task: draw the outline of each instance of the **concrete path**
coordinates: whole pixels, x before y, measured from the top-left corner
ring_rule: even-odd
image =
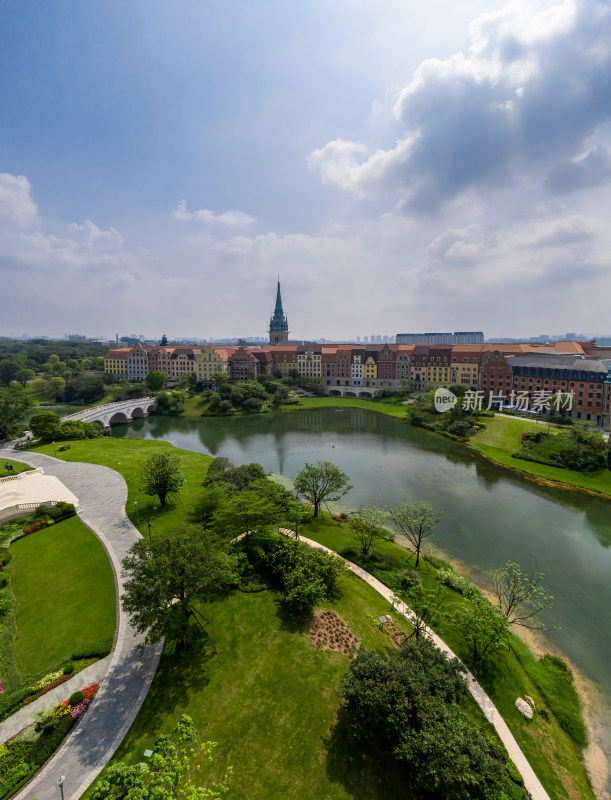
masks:
[[[130,626],[129,617],[122,611],[118,598],[123,592],[121,562],[127,551],[140,535],[124,514],[128,489],[122,476],[109,468],[86,463],[66,462],[38,453],[13,450],[10,444],[0,447],[0,459],[8,458],[43,468],[47,474],[54,475],[79,498],[78,514],[81,521],[93,531],[105,547],[113,568],[117,590],[117,628],[115,647],[110,657],[110,664],[96,697],[76,729],[46,766],[15,796],[16,800],[59,800],[57,777],[64,774],[64,800],[76,800],[94,780],[121,742],[143,703],[155,673],[162,646],[147,647],[141,657],[136,648],[144,638]]]
[[[0,723],[0,742],[5,742],[30,725],[34,721],[33,716],[35,712],[43,708],[54,706],[68,699],[71,694],[95,683],[100,683],[106,672],[110,661],[110,656],[107,656],[78,673],[71,678],[22,708]]]
[[[523,777],[526,788],[534,800],[550,800],[549,796],[543,787],[505,722],[489,697],[473,675],[467,669],[465,677],[467,681],[469,690],[489,721],[493,724],[510,757]],[[415,613],[404,603],[397,598],[392,591],[373,576],[357,565],[345,559],[316,541],[300,536],[300,540],[311,546],[335,555],[341,558],[349,569],[369,584],[393,606],[395,610],[402,614],[408,621],[413,622],[416,618]],[[438,648],[444,652],[450,658],[457,658],[448,646],[431,630],[427,628],[427,632]],[[287,535],[295,535],[292,531],[285,529],[279,529],[280,533]]]

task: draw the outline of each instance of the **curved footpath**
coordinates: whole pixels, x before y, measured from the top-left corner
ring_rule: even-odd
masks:
[[[469,690],[489,721],[493,724],[510,757],[524,779],[525,787],[534,800],[550,800],[549,796],[543,787],[505,722],[489,697],[473,675],[466,668],[465,677],[467,681]],[[350,570],[370,585],[391,604],[393,608],[404,616],[408,621],[413,622],[417,615],[404,603],[398,600],[392,591],[369,573],[357,565],[341,556],[334,551],[315,541],[299,535],[300,540],[313,547],[335,555],[341,558]],[[453,652],[431,629],[427,628],[427,632],[437,647],[445,653],[450,658],[458,658]],[[281,533],[294,535],[292,531],[285,529],[280,529]]]
[[[136,648],[145,638],[133,629],[119,602],[123,589],[121,562],[128,550],[140,535],[124,514],[128,487],[120,474],[106,467],[81,462],[66,462],[39,453],[15,451],[8,445],[0,448],[0,458],[8,458],[43,468],[47,474],[54,475],[79,498],[78,516],[95,534],[105,547],[113,568],[117,593],[117,628],[115,645],[106,674],[95,699],[77,727],[43,769],[15,796],[14,800],[57,800],[59,796],[58,776],[65,776],[63,797],[67,800],[77,800],[93,781],[114,753],[138,713],[154,677],[162,646],[147,647],[141,656]]]

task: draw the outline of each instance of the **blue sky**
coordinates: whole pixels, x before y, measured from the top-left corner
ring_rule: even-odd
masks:
[[[126,332],[176,336],[263,335],[273,306],[276,274],[281,275],[286,310],[294,337],[342,337],[413,330],[482,328],[488,336],[577,330],[586,333],[609,331],[606,312],[611,280],[608,235],[611,90],[609,6],[589,0],[554,3],[426,2],[326,0],[239,2],[37,2],[22,0],[0,7],[0,333],[107,335]]]

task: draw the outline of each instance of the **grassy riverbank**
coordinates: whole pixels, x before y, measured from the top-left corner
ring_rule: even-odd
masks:
[[[143,710],[143,722],[136,721],[120,754],[137,761],[156,733],[172,727],[182,709],[201,720],[203,735],[230,746],[233,756],[219,762],[219,769],[225,763],[245,764],[244,773],[253,782],[260,771],[274,779],[259,762],[262,753],[239,749],[232,730],[219,719],[209,720],[208,709],[216,703],[216,697],[199,686],[200,681],[218,687],[223,671],[230,668],[239,673],[238,660],[247,651],[248,659],[257,662],[249,644],[244,651],[232,632],[248,626],[241,616],[269,617],[269,610],[259,612],[259,606],[227,607],[213,604],[206,613],[213,621],[212,637],[225,648],[234,651],[227,662],[212,656],[203,664],[187,655],[179,670],[170,656],[164,657],[157,682]],[[526,723],[514,707],[515,698],[529,693],[541,707],[555,707],[537,674],[538,663],[519,639],[512,639],[512,647],[484,668],[475,666],[477,674],[506,720],[535,770],[553,798],[593,798],[577,746],[552,714],[548,722],[538,715],[532,723]],[[74,443],[58,456],[71,461],[90,461],[112,467],[125,476],[129,489],[128,507],[131,520],[137,521],[133,503],[137,500],[140,511],[140,530],[147,536],[144,520],[150,515],[154,533],[184,520],[186,508],[196,494],[204,478],[210,458],[194,452],[173,449],[182,459],[187,482],[179,500],[164,509],[154,508],[156,499],[143,496],[138,490],[138,466],[152,450],[171,447],[170,443],[146,440],[105,438]],[[326,519],[304,526],[302,533],[340,551],[355,546],[344,527]],[[308,771],[312,769],[313,758],[318,770],[329,752],[318,749],[314,758],[311,742],[302,746],[308,751],[296,767],[299,754],[285,753],[279,741],[274,758],[283,769]],[[261,720],[261,734],[265,740],[277,724],[288,742],[293,740],[291,716],[285,706],[278,722],[279,709],[275,709],[271,718]],[[409,552],[395,544],[384,543],[377,549],[395,569],[411,568]],[[447,624],[440,627],[439,633],[461,657],[466,658],[461,633]],[[259,724],[242,716],[242,710],[228,708],[225,712],[241,732]],[[425,586],[437,586],[436,571],[424,561],[420,571]],[[252,640],[261,651],[265,651],[270,640],[245,629],[242,633],[246,642]],[[359,636],[359,614],[344,607],[338,610]],[[302,738],[310,736],[310,730],[317,730],[317,741],[332,735],[315,727],[301,729],[299,720],[296,724]],[[224,690],[237,702],[243,703],[242,689],[232,683]],[[260,625],[265,629],[282,630],[284,622],[270,617]],[[321,784],[319,797],[350,797]],[[271,697],[272,687],[248,682],[245,674],[246,685]],[[579,720],[579,707],[573,692],[567,711]],[[366,778],[360,773],[352,773],[346,778],[353,787]],[[319,711],[327,726],[332,723],[328,704]],[[293,653],[287,661],[300,670],[301,657]],[[463,602],[459,596],[445,589],[450,604]],[[263,676],[272,668],[262,665],[253,674]],[[326,698],[326,689],[318,685],[315,694]],[[278,645],[277,655],[286,652],[287,645]],[[39,450],[52,454],[52,445]],[[340,677],[338,672],[330,685],[335,686]],[[301,792],[303,788],[300,777],[296,784]],[[336,689],[329,688],[329,693],[335,696]]]
[[[436,628],[439,634],[461,659],[470,667],[497,707],[551,798],[595,798],[582,760],[581,749],[568,731],[578,740],[583,740],[584,730],[578,697],[573,685],[563,680],[555,681],[553,675],[536,659],[528,648],[515,634],[511,635],[508,648],[480,663],[469,663],[469,655],[461,632],[445,618]],[[302,527],[302,534],[360,563],[356,540],[346,526],[333,522],[326,516]],[[371,564],[364,561],[363,566],[388,585],[399,570],[414,569],[414,555],[397,543],[383,542],[375,546],[379,557]],[[531,696],[538,707],[556,711],[558,716],[551,712],[548,721],[536,714],[532,721],[525,720],[515,707],[515,698]],[[427,560],[420,564],[419,573],[425,588],[438,591],[437,570]],[[444,611],[450,611],[466,601],[451,589],[443,589]]]
[[[543,480],[607,495],[611,495],[611,470],[604,469],[593,472],[581,472],[513,458],[512,454],[520,450],[522,432],[536,430],[546,430],[545,426],[531,421],[514,419],[500,415],[485,419],[486,429],[477,432],[469,441],[468,447],[501,465]],[[555,432],[553,426],[549,432]]]

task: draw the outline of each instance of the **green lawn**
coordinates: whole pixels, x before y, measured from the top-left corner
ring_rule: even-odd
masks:
[[[11,475],[18,474],[22,472],[32,470],[33,468],[26,464],[8,459],[0,461],[0,478],[7,477]],[[11,465],[13,468],[12,473],[11,471],[7,471],[4,467],[5,464]]]
[[[11,546],[11,586],[15,601],[16,631],[14,650],[17,666],[23,676],[50,671],[69,657],[75,649],[95,640],[114,636],[116,617],[114,576],[106,552],[94,534],[76,518],[72,518],[14,542]]]
[[[214,655],[211,648],[164,653],[146,702],[114,758],[137,764],[160,732],[170,732],[183,712],[192,716],[203,740],[218,741],[213,765],[202,764],[202,783],[221,778],[229,764],[235,768],[228,795],[237,800],[350,800],[389,800],[412,797],[406,772],[393,761],[391,754],[372,743],[362,746],[349,740],[345,719],[340,710],[341,683],[350,662],[346,656],[317,649],[311,641],[306,628],[283,616],[274,593],[269,591],[256,594],[234,593],[201,609],[210,621],[209,631],[220,652]],[[345,583],[343,597],[324,606],[335,609],[365,646],[385,653],[393,650],[389,637],[367,621],[367,615],[389,614],[389,605],[368,585],[351,574]]]
[[[580,750],[552,714],[548,723],[537,714],[532,722],[527,722],[514,707],[515,699],[527,694],[533,698],[538,706],[550,708],[533,679],[538,663],[528,649],[517,637],[513,636],[510,648],[483,667],[476,665],[470,665],[478,678],[502,715],[539,778],[552,798],[595,798],[581,759]],[[303,536],[311,538],[340,553],[348,548],[357,549],[356,540],[345,526],[331,521],[327,517],[304,526],[300,531]],[[415,558],[401,545],[390,542],[381,542],[375,547],[379,553],[395,560],[393,569],[414,569]],[[446,622],[441,622],[437,632],[459,657],[467,662],[468,656],[460,631]],[[436,570],[425,561],[421,561],[420,574],[426,588],[437,589]],[[446,588],[444,608],[464,602],[461,596]],[[573,694],[574,713],[578,714],[576,696]]]
[[[598,493],[611,495],[611,470],[600,470],[593,473],[585,473],[513,458],[512,454],[519,451],[521,446],[521,435],[522,431],[546,430],[546,427],[528,420],[519,420],[496,415],[495,417],[485,418],[486,429],[478,432],[470,439],[469,447],[502,465],[542,479],[589,490]],[[556,431],[552,426],[550,432]]]
[[[136,525],[144,536],[148,535],[147,519],[151,522],[152,532],[161,531],[185,521],[187,510],[200,489],[212,457],[187,450],[176,449],[169,442],[137,439],[124,439],[104,437],[98,439],[74,441],[70,442],[70,449],[62,452],[57,452],[57,457],[67,461],[83,461],[107,466],[119,472],[127,482],[128,490],[128,499],[126,511],[131,522]],[[176,498],[170,498],[165,508],[161,508],[157,498],[145,495],[139,488],[139,473],[140,465],[151,452],[168,449],[180,457],[186,481],[184,488]],[[48,455],[53,455],[53,444],[47,444],[34,449]]]
[[[389,416],[406,419],[406,406],[391,399],[387,401],[352,398],[328,397],[300,397],[299,405],[282,406],[282,413],[307,408],[334,407],[349,407],[360,408],[385,414]]]

